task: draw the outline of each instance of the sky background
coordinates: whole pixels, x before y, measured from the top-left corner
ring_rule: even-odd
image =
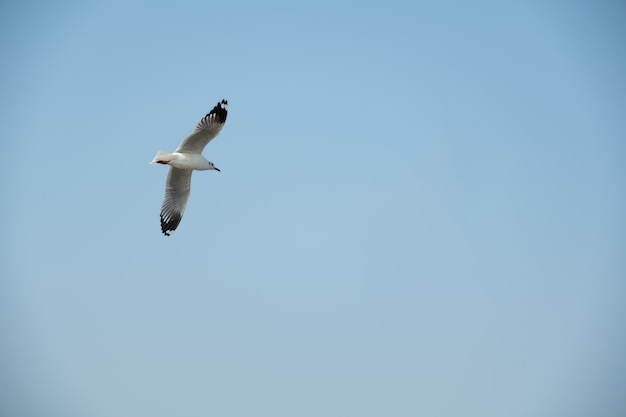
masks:
[[[41,2],[8,0],[0,3],[0,114],[2,213],[0,304],[0,415],[15,417],[201,417],[410,417],[620,417],[626,415],[626,164],[626,5],[620,1],[314,1]],[[147,164],[158,150],[172,151],[221,98],[229,99],[228,123],[203,154],[223,171],[194,172],[190,201],[179,229],[168,238],[161,234],[158,217],[167,169]]]

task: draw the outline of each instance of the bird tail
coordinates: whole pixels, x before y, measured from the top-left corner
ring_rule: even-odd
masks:
[[[154,158],[150,163],[153,164],[166,164],[173,159],[173,154],[168,153],[163,151],[158,151]]]

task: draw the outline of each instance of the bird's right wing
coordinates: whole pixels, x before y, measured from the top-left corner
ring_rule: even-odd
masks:
[[[169,236],[171,232],[175,230],[181,221],[188,199],[190,192],[190,186],[192,170],[181,169],[170,166],[166,182],[165,194],[160,214],[161,228],[164,235]]]
[[[199,122],[194,131],[181,142],[175,152],[190,153],[201,153],[204,148],[212,139],[218,135],[225,123],[227,117],[228,105],[227,100],[222,100]]]

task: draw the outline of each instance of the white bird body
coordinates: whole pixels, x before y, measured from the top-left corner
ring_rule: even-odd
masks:
[[[166,164],[179,169],[196,170],[202,171],[215,169],[219,171],[214,165],[200,154],[187,153],[181,152],[168,153],[163,151],[159,151],[151,163],[154,164]]]
[[[173,154],[159,150],[151,163],[156,164],[170,165],[166,183],[165,194],[160,213],[162,233],[167,236],[178,227],[185,209],[190,193],[191,174],[195,170],[213,170],[220,171],[213,163],[204,158],[201,154],[204,148],[221,130],[226,120],[228,103],[226,100],[222,100],[200,121],[193,132],[183,140]]]

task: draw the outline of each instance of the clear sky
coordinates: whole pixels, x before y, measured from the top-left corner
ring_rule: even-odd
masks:
[[[10,0],[0,3],[0,113],[2,212],[0,303],[0,415],[22,417],[352,417],[620,417],[626,415],[626,164],[626,7],[622,1],[314,1],[39,2]],[[158,150],[172,151],[221,98],[229,99],[229,116],[223,131],[203,152],[223,171],[194,172],[190,201],[179,229],[170,237],[162,236],[158,219],[167,168],[147,164]]]

